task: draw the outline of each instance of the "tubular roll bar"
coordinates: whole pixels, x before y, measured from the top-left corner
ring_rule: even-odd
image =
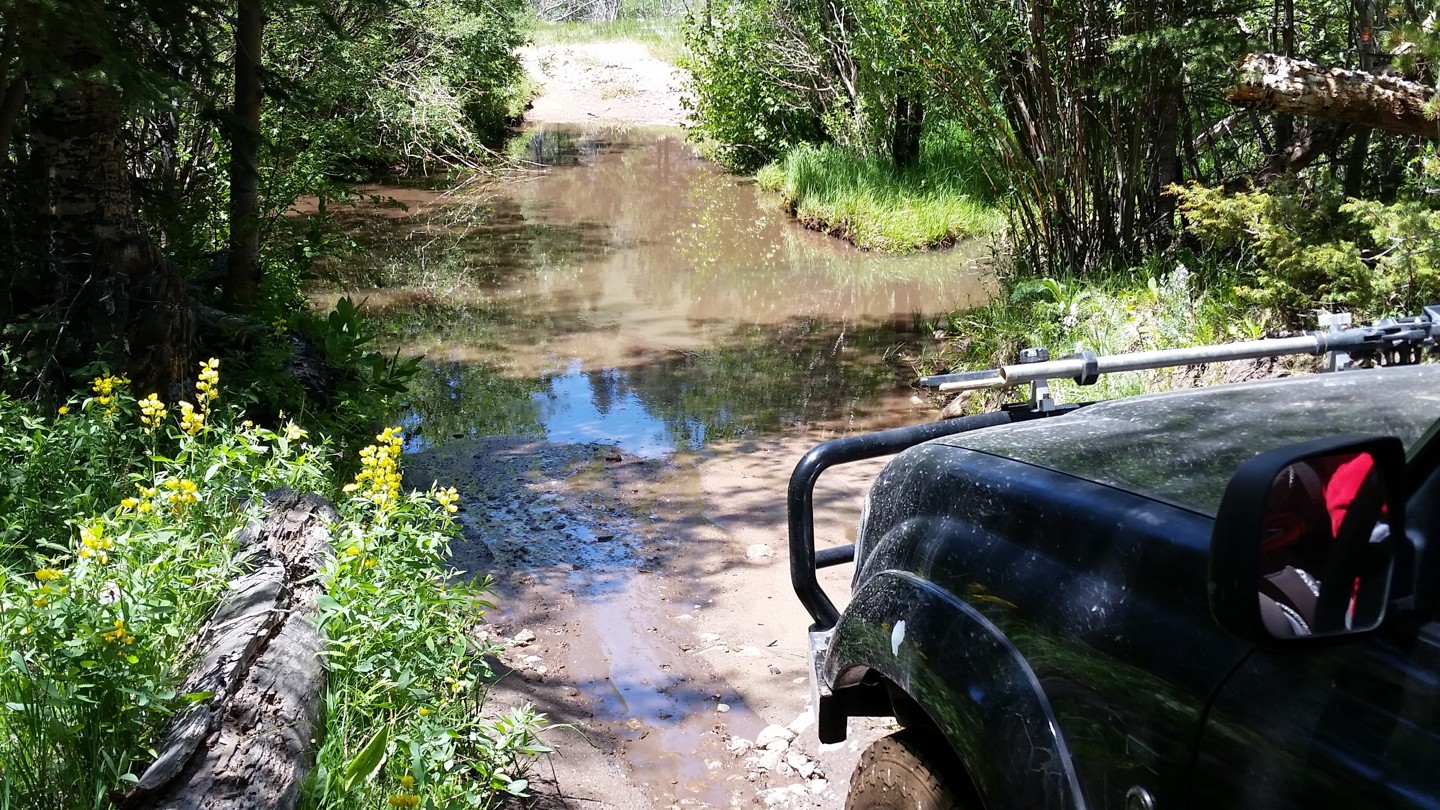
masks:
[[[815,621],[812,629],[823,630],[834,626],[840,617],[837,609],[818,583],[817,569],[853,561],[855,550],[853,544],[816,551],[813,512],[813,488],[820,475],[831,466],[891,455],[928,440],[984,428],[1026,420],[1046,415],[1022,405],[1009,407],[1001,411],[906,427],[832,440],[813,447],[797,464],[790,479],[787,501],[791,579],[797,595]],[[1065,406],[1049,413],[1057,415],[1081,406]]]

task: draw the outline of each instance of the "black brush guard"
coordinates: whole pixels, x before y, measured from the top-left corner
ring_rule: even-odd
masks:
[[[1017,405],[995,412],[887,430],[829,441],[812,448],[797,464],[789,482],[787,504],[791,580],[797,595],[815,622],[811,630],[828,630],[840,619],[837,609],[818,583],[818,569],[854,561],[854,544],[815,550],[813,503],[814,486],[823,472],[834,466],[895,454],[929,440],[980,429],[1066,413],[1083,406],[1069,404],[1044,413],[1025,405]]]

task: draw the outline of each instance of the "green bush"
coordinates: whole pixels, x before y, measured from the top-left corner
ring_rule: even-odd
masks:
[[[124,379],[103,373],[93,380],[89,397],[71,399],[54,416],[41,415],[27,402],[0,399],[0,482],[0,528],[6,540],[0,563],[0,807],[85,808],[114,806],[152,757],[165,723],[176,710],[209,696],[175,694],[191,663],[193,637],[233,574],[233,535],[252,517],[265,492],[281,486],[331,492],[332,454],[292,421],[273,431],[243,419],[236,397],[220,398],[219,360],[202,362],[193,401],[165,403],[150,395],[136,401]],[[543,748],[534,737],[544,720],[526,707],[489,720],[481,717],[486,650],[467,635],[487,606],[484,581],[459,582],[444,563],[459,495],[436,486],[426,493],[401,492],[398,430],[389,429],[361,454],[360,473],[341,499],[341,521],[334,529],[334,554],[322,571],[321,623],[327,640],[326,740],[304,800],[311,807],[372,807],[387,792],[399,806],[487,806],[526,789],[525,763]]]
[[[778,55],[773,44],[784,39],[776,29],[783,20],[792,20],[777,1],[760,0],[728,6],[722,19],[697,18],[687,22],[682,32],[688,52],[682,63],[690,77],[690,91],[684,100],[692,135],[703,142],[712,158],[735,171],[753,171],[798,144],[825,140],[821,95],[793,81],[777,81]]]
[[[310,801],[317,807],[373,807],[386,794],[397,807],[420,794],[439,807],[486,807],[502,795],[524,795],[528,785],[523,773],[528,760],[547,750],[535,737],[544,718],[523,707],[499,718],[485,719],[480,712],[486,683],[493,677],[481,654],[494,651],[475,642],[469,634],[489,605],[484,599],[489,580],[463,580],[445,563],[458,496],[453,488],[434,487],[428,492],[402,493],[397,463],[401,447],[400,430],[389,427],[361,452],[362,468],[347,490],[346,518],[336,527],[334,556],[321,575],[327,591],[320,601],[321,625],[330,644],[327,662],[330,674],[326,741],[320,752]],[[356,775],[368,777],[361,788]]]
[[[0,460],[0,476],[11,484],[0,518],[7,539],[0,571],[0,687],[0,784],[11,807],[106,807],[148,761],[162,725],[172,711],[203,696],[180,696],[173,691],[185,676],[191,639],[230,577],[233,533],[251,516],[245,507],[276,486],[322,489],[326,467],[322,450],[303,443],[303,431],[291,424],[281,433],[230,420],[233,410],[218,401],[218,361],[202,363],[194,401],[167,406],[150,396],[136,402],[123,378],[103,374],[92,382],[92,396],[67,402],[53,418],[39,416],[24,404],[8,400],[0,410],[0,434],[11,448],[28,443],[26,457],[7,452]]]
[[[1368,200],[1345,200],[1326,187],[1302,189],[1293,186],[1233,194],[1192,183],[1186,187],[1172,186],[1190,231],[1206,241],[1212,250],[1226,250],[1237,256],[1246,276],[1236,288],[1239,296],[1260,306],[1283,312],[1292,322],[1304,311],[1320,308],[1353,312],[1359,321],[1398,311],[1410,311],[1440,299],[1440,212],[1426,194],[1389,204]],[[1419,182],[1436,172],[1433,164],[1426,164]]]

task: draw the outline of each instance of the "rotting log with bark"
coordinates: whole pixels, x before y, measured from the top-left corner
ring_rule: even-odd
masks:
[[[198,638],[199,660],[181,693],[209,693],[209,697],[177,714],[155,760],[123,804],[129,810],[239,810],[249,808],[288,810],[295,807],[321,731],[319,721],[325,678],[321,656],[323,640],[313,618],[320,586],[312,579],[329,548],[329,528],[339,517],[331,504],[316,494],[301,495],[287,488],[266,495],[264,521],[254,521],[239,535],[237,557],[242,573],[232,583]]]
[[[1440,138],[1440,124],[1424,112],[1436,95],[1435,88],[1394,75],[1320,66],[1310,62],[1274,54],[1249,54],[1238,62],[1238,82],[1226,91],[1227,100],[1238,106],[1380,129],[1401,134],[1435,139]]]

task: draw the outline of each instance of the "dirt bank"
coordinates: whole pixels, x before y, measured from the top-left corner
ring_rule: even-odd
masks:
[[[529,123],[584,123],[650,125],[679,125],[684,117],[680,101],[681,71],[652,56],[642,43],[622,41],[537,46],[520,49],[519,54],[527,72],[542,88],[525,117]]]
[[[809,620],[789,589],[783,493],[789,472],[810,441],[777,440],[731,445],[701,456],[645,460],[602,445],[566,445],[513,438],[461,442],[417,455],[411,463],[414,481],[446,480],[465,494],[464,539],[455,548],[454,562],[465,571],[495,577],[498,606],[486,631],[507,646],[491,708],[531,701],[557,725],[545,738],[557,751],[539,770],[541,807],[840,807],[859,750],[879,733],[865,729],[844,745],[819,746],[809,714],[804,641]],[[878,467],[833,470],[820,481],[817,510],[820,544],[849,542],[864,490]],[[829,577],[831,593],[844,597],[846,572]]]

